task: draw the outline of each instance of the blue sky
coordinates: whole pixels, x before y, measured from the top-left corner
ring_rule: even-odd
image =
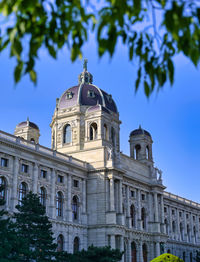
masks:
[[[128,61],[127,53],[125,48],[119,45],[112,61],[107,55],[101,59],[98,58],[95,42],[91,41],[84,47],[84,57],[88,57],[88,70],[93,74],[94,84],[112,95],[116,102],[122,123],[121,126],[121,151],[129,156],[129,145],[128,141],[130,132],[135,129],[141,124],[142,127],[150,132],[154,141],[153,146],[153,154],[155,165],[163,171],[163,179],[168,191],[189,199],[200,202],[200,96],[200,72],[190,62],[180,55],[175,58],[175,82],[172,88],[168,83],[158,94],[155,93],[148,101],[145,97],[142,88],[135,96],[134,89],[134,84],[136,76],[136,69],[137,65]],[[82,61],[71,63],[69,57],[69,53],[66,49],[60,52],[57,60],[51,59],[43,49],[40,53],[40,58],[37,63],[38,79],[37,88],[30,82],[27,76],[15,87],[13,79],[14,60],[10,59],[7,52],[0,54],[0,74],[1,84],[0,107],[0,129],[9,133],[13,133],[16,125],[20,122],[26,120],[27,116],[39,126],[41,134],[40,140],[40,144],[50,147],[51,130],[49,126],[55,108],[56,100],[66,89],[76,84],[78,80],[78,75],[82,70]]]

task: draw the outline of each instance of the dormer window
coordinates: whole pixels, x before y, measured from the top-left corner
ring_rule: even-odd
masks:
[[[109,103],[112,103],[112,95],[108,95],[107,98]]]
[[[95,94],[93,90],[88,90],[87,97],[94,98],[95,96]]]
[[[73,98],[73,93],[71,92],[67,92],[66,97],[67,101],[68,100]]]

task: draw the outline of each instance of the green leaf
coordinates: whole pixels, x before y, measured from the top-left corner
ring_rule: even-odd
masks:
[[[141,78],[141,68],[140,66],[137,73],[137,77],[135,85],[135,93],[136,93],[139,87],[140,82]]]
[[[144,86],[145,94],[148,98],[150,94],[150,88],[146,80],[144,82]]]
[[[21,61],[20,60],[15,68],[14,75],[15,83],[18,83],[20,81],[22,73],[23,67],[23,62]]]
[[[168,73],[171,86],[172,85],[174,81],[174,67],[173,63],[171,59],[168,59]]]
[[[37,79],[37,75],[35,71],[34,70],[30,70],[29,73],[31,81],[35,83],[36,85]]]

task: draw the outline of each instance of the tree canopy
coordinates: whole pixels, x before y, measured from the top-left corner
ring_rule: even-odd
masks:
[[[29,74],[32,81],[36,84],[37,78],[37,74],[35,70],[35,63],[38,57],[39,50],[42,48],[47,49],[52,58],[56,58],[59,50],[66,46],[71,54],[71,60],[75,61],[78,57],[82,57],[82,49],[89,37],[90,31],[95,33],[98,52],[98,56],[102,57],[107,51],[111,58],[115,52],[118,41],[127,47],[129,60],[134,61],[137,68],[137,78],[135,84],[135,90],[136,92],[141,84],[147,97],[152,93],[155,88],[159,89],[169,80],[172,85],[174,81],[174,66],[173,57],[179,53],[183,53],[196,67],[199,63],[200,55],[200,14],[199,1],[195,0],[104,0],[100,1],[82,0],[28,0],[0,0],[0,18],[1,22],[0,41],[0,52],[9,47],[11,57],[15,57],[17,62],[14,72],[14,79],[17,84],[25,74]]]

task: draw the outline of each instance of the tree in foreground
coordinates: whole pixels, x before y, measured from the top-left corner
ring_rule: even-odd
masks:
[[[67,260],[64,261],[73,262],[113,262],[117,262],[121,260],[123,253],[118,249],[112,249],[109,247],[96,247],[92,245],[88,247],[88,250],[84,250],[77,252],[74,254],[68,254],[67,256]]]
[[[16,261],[20,261],[20,259],[18,255],[22,242],[22,240],[18,240],[16,235],[14,223],[13,223],[8,215],[7,211],[4,210],[4,206],[5,202],[4,197],[4,187],[0,185],[0,261],[3,262]]]
[[[137,78],[135,84],[135,92],[142,83],[146,96],[149,96],[155,88],[160,89],[168,79],[172,85],[174,81],[174,65],[173,60],[174,56],[180,53],[184,54],[196,67],[199,63],[200,59],[200,7],[199,0],[103,0],[100,5],[98,0],[94,1],[88,0],[57,0],[53,1],[49,0],[2,0],[0,3],[0,21],[1,25],[0,36],[0,53],[7,47],[10,51],[10,56],[15,57],[17,62],[14,73],[15,82],[18,83],[23,75],[29,74],[32,81],[36,83],[37,78],[37,74],[35,70],[35,63],[38,58],[40,48],[46,49],[53,58],[57,57],[58,51],[64,47],[68,49],[71,54],[71,60],[75,61],[78,57],[82,57],[82,47],[87,41],[91,31],[95,32],[99,58],[108,52],[111,58],[115,52],[118,41],[126,46],[128,51],[129,60],[134,62],[134,68],[137,64]]]
[[[176,256],[173,255],[168,253],[164,253],[166,254],[163,254],[152,260],[150,261],[153,262],[184,262],[184,261]]]
[[[200,251],[197,251],[196,254],[195,258],[194,258],[196,262],[200,262]]]
[[[14,218],[16,219],[15,226],[17,234],[18,239],[23,239],[23,246],[20,251],[21,261],[35,261],[39,262],[52,261],[55,257],[57,245],[53,241],[52,225],[48,218],[45,214],[45,207],[41,204],[38,196],[30,192],[26,196],[16,208],[19,212],[15,213]]]

